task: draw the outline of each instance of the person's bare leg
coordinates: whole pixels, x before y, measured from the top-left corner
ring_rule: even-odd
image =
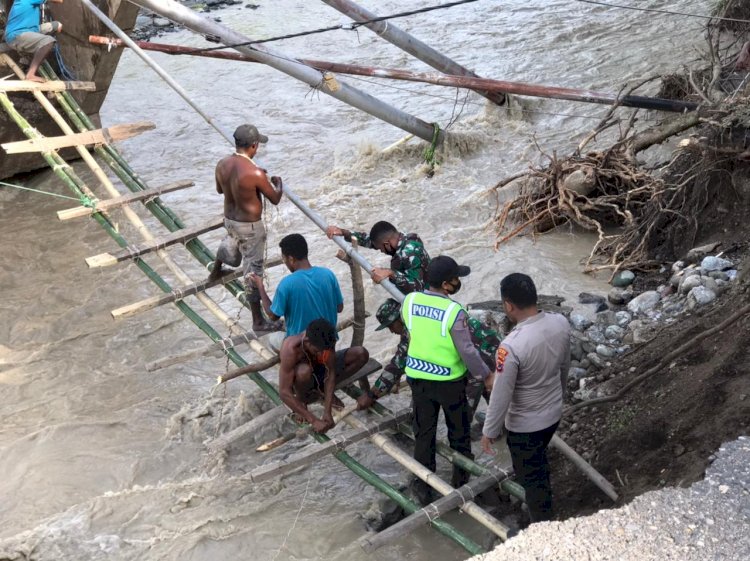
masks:
[[[26,80],[42,83],[45,80],[36,74],[39,67],[44,60],[50,53],[54,47],[54,43],[50,43],[43,46],[35,52],[26,75]]]

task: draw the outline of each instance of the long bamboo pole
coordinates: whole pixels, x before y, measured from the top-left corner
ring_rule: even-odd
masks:
[[[447,74],[479,78],[477,74],[429,46],[412,35],[404,31],[389,21],[366,23],[365,26],[382,38],[441,72]],[[323,2],[358,22],[374,19],[377,15],[349,0],[323,0]],[[503,105],[506,100],[502,93],[474,89],[479,94],[499,105]]]
[[[295,78],[304,82],[335,98],[428,141],[432,141],[434,130],[433,126],[405,112],[392,107],[376,98],[345,83],[337,82],[335,86],[322,79],[321,73],[279,52],[257,46],[251,48],[245,45],[233,48]],[[172,0],[131,0],[133,3],[178,23],[196,32],[216,36],[225,45],[233,45],[251,41],[251,39],[227,27],[196,13]],[[136,44],[88,0],[81,0],[99,19],[154,69],[159,68]],[[195,108],[196,106],[182,88],[169,84]],[[165,73],[159,69],[160,76]],[[221,133],[229,139],[226,133]]]
[[[376,67],[307,59],[299,60],[316,69],[338,73],[424,83],[443,86],[475,89],[480,87],[489,92],[509,93],[534,97],[549,98],[580,102],[611,105],[615,103],[622,106],[674,112],[693,111],[699,107],[698,103],[632,95],[619,97],[614,93],[527,83],[505,81],[476,77],[417,72],[392,68]],[[144,42],[136,42],[140,47],[147,50],[176,55],[188,55],[256,63],[254,59],[240,54],[221,51],[202,51],[192,48],[173,45]],[[89,36],[89,42],[108,45],[113,44],[112,40],[105,37]]]

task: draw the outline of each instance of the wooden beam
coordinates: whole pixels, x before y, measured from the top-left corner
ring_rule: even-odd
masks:
[[[243,478],[249,478],[252,482],[257,483],[288,473],[299,467],[310,464],[319,459],[367,438],[372,434],[379,432],[396,424],[407,420],[411,415],[411,407],[396,414],[382,418],[375,423],[356,430],[352,433],[336,436],[327,442],[307,448],[301,452],[291,456],[285,460],[267,463],[255,469]]]
[[[209,449],[216,451],[222,450],[238,440],[258,430],[259,428],[273,420],[282,416],[289,411],[287,407],[282,404],[264,413],[242,425],[216,438],[208,444]],[[336,386],[337,390],[356,382],[361,376],[366,376],[382,367],[375,359],[370,359],[367,364],[354,375],[340,382]],[[371,363],[377,363],[377,368],[371,370]]]
[[[99,201],[93,207],[78,207],[57,211],[58,219],[62,221],[80,217],[89,216],[96,212],[101,212],[120,207],[135,202],[148,199],[189,187],[194,186],[194,182],[190,181],[179,181],[170,184],[105,200]]]
[[[182,288],[176,289],[168,293],[151,297],[129,305],[121,307],[111,311],[112,319],[118,319],[132,316],[145,311],[150,310],[159,306],[181,300],[188,296],[202,292],[212,287],[219,285],[224,285],[237,279],[243,277],[243,269],[241,268],[227,273],[216,279],[210,280],[204,280]],[[265,264],[265,268],[270,268],[283,264],[281,257],[269,261]]]
[[[393,544],[396,540],[420,527],[428,524],[434,519],[450,511],[459,507],[466,502],[474,499],[477,495],[490,488],[497,485],[511,474],[513,470],[509,467],[507,473],[499,472],[491,473],[472,480],[467,484],[440,498],[426,507],[416,511],[407,517],[377,534],[367,534],[359,540],[359,544],[365,552],[369,554],[387,544]]]
[[[618,501],[618,495],[613,485],[574,450],[563,440],[555,434],[550,441],[550,446],[558,450],[565,456],[575,465],[598,487],[613,501]]]
[[[178,243],[183,243],[200,235],[223,226],[223,217],[219,218],[200,226],[182,229],[162,238],[153,240],[148,243],[138,245],[130,246],[114,253],[105,253],[86,258],[87,265],[91,268],[110,266],[123,261],[136,258],[148,253],[153,252]]]
[[[9,92],[28,91],[57,92],[69,90],[88,91],[96,91],[96,85],[94,82],[72,81],[49,81],[40,83],[26,80],[0,80],[0,92],[6,93]]]
[[[245,333],[226,338],[199,349],[181,354],[168,356],[151,362],[146,365],[146,370],[151,372],[202,357],[213,352],[221,351],[225,351],[258,338],[252,330]],[[337,327],[337,331],[341,331],[353,325],[354,321],[352,317],[339,321]]]
[[[0,146],[9,154],[36,152],[47,152],[64,148],[89,145],[106,144],[136,136],[142,133],[155,128],[155,124],[145,121],[131,124],[116,125],[111,127],[62,136],[50,137],[5,143]]]

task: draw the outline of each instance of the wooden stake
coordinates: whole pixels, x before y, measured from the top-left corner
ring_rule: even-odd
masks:
[[[70,147],[100,144],[107,144],[132,137],[155,128],[155,124],[145,121],[131,124],[116,125],[108,128],[56,137],[49,137],[6,143],[0,145],[9,154],[36,152],[45,152]]]
[[[186,228],[175,232],[162,238],[153,240],[148,243],[129,247],[114,253],[105,253],[86,258],[87,265],[91,268],[110,266],[129,259],[133,259],[148,253],[160,250],[171,245],[185,242],[200,235],[223,226],[223,216],[203,225],[192,228]]]
[[[170,184],[140,192],[125,195],[97,202],[93,208],[89,207],[79,207],[63,210],[57,212],[58,219],[62,221],[80,217],[89,216],[96,212],[103,212],[114,208],[118,208],[131,203],[149,199],[171,192],[194,186],[194,182],[190,181],[178,181]]]
[[[369,534],[360,539],[359,543],[363,550],[369,554],[385,545],[394,543],[398,539],[435,519],[473,499],[479,494],[507,478],[512,469],[508,467],[508,473],[499,472],[488,474],[472,480],[467,484],[440,498],[424,508],[417,511],[377,534]]]
[[[371,434],[376,433],[408,419],[411,415],[410,408],[394,415],[383,418],[374,424],[367,426],[352,433],[338,436],[325,443],[309,448],[282,461],[278,461],[266,464],[252,471],[247,477],[255,483],[261,482],[287,473],[301,466],[310,464],[317,460],[362,440],[366,438]],[[294,434],[292,438],[298,435]]]
[[[181,300],[188,296],[202,292],[214,286],[226,284],[243,276],[243,271],[241,268],[227,273],[216,279],[210,280],[204,280],[182,288],[176,289],[167,294],[154,296],[126,306],[121,307],[111,311],[112,319],[118,319],[132,316],[145,311],[150,310],[159,306]],[[266,268],[274,267],[283,263],[282,258],[276,258],[265,264]]]
[[[45,92],[58,92],[67,90],[92,91],[96,91],[96,84],[93,82],[71,81],[66,82],[60,81],[49,81],[40,83],[26,80],[0,80],[0,92],[17,92],[21,91],[32,92],[36,91]]]

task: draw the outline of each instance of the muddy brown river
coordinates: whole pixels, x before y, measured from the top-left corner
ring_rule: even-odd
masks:
[[[1,279],[0,291],[0,559],[206,560],[211,559],[397,560],[464,559],[467,552],[427,528],[367,557],[355,542],[365,532],[362,517],[380,495],[331,457],[274,482],[254,486],[240,477],[268,458],[255,453],[251,445],[233,448],[225,460],[208,454],[204,442],[268,406],[252,382],[243,377],[211,395],[215,377],[226,369],[226,360],[210,357],[150,374],[146,362],[207,344],[207,338],[172,306],[113,323],[108,311],[159,292],[133,265],[87,270],[84,258],[116,247],[94,221],[57,222],[55,211],[76,205],[72,201],[4,188],[0,190]],[[582,275],[580,262],[590,251],[593,237],[564,228],[535,240],[522,237],[494,252],[491,222],[496,200],[486,193],[498,180],[544,160],[538,151],[569,153],[606,112],[605,106],[521,98],[510,109],[494,107],[475,94],[418,84],[339,78],[429,122],[438,122],[453,134],[431,179],[420,157],[425,144],[413,140],[384,155],[381,150],[406,134],[261,65],[153,55],[225,129],[251,121],[271,138],[260,158],[333,224],[367,229],[380,218],[422,235],[432,255],[448,254],[473,267],[458,300],[465,302],[497,298],[499,279],[514,270],[530,273],[542,292],[564,295],[573,305],[579,291],[606,291],[606,279]],[[700,43],[703,20],[607,8],[573,1],[485,1],[399,20],[397,24],[485,77],[613,91],[628,81],[679,69]],[[157,129],[120,145],[131,164],[152,186],[192,178],[196,187],[163,197],[189,224],[198,224],[221,212],[222,202],[213,185],[213,165],[232,149],[130,51],[124,55],[101,115],[106,124],[152,120]],[[253,38],[343,23],[346,18],[321,3],[297,0],[260,1],[256,11],[240,5],[209,14]],[[274,48],[294,56],[425,70],[424,66],[366,30],[328,33],[275,43]],[[331,267],[339,276],[350,313],[351,297],[346,266],[334,259],[335,247],[287,200],[267,215],[272,256],[282,235],[301,231],[311,243],[311,262]],[[350,449],[353,456],[395,485],[407,481],[404,471],[365,441]],[[386,361],[396,342],[370,319],[365,342],[375,357]],[[706,15],[711,2],[653,0],[648,5]],[[381,14],[432,4],[425,0],[362,2]],[[25,183],[46,191],[68,194],[52,173],[42,173]],[[156,40],[187,45],[209,45],[188,31],[180,31]],[[197,279],[205,274],[181,248],[169,251]],[[446,518],[479,541],[485,534],[459,514]],[[367,307],[373,313],[386,294],[367,280]],[[227,292],[216,289],[209,293],[233,313],[239,309]],[[284,447],[277,459],[307,444],[299,440]],[[384,400],[396,409],[408,403],[402,395]],[[374,265],[386,265],[386,256],[366,251]],[[215,249],[222,234],[215,232],[203,238]],[[149,259],[171,282],[175,279],[154,257]],[[274,287],[284,272],[278,267],[269,273]],[[125,234],[134,236],[122,215],[116,215]],[[641,127],[659,115],[643,111]],[[249,327],[249,312],[242,312],[239,325]],[[258,437],[279,435],[275,424]]]

